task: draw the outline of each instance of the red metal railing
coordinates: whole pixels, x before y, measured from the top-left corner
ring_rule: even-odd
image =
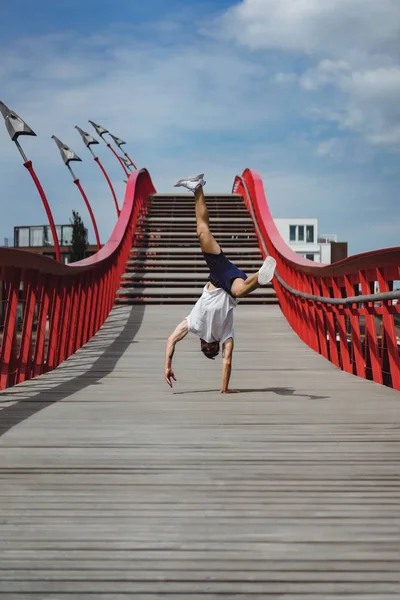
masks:
[[[300,256],[291,250],[280,236],[269,210],[261,177],[257,172],[247,169],[242,176],[235,179],[233,191],[242,195],[248,208],[254,219],[261,249],[264,255],[270,254],[277,260],[277,276],[274,280],[274,286],[283,313],[294,330],[305,343],[343,370],[348,372],[400,390],[400,300],[395,299],[397,293],[393,293],[394,283],[400,279],[400,248],[390,248],[353,256],[331,265],[319,265]],[[364,301],[360,296],[369,296]]]
[[[1,307],[0,389],[4,389],[53,369],[86,343],[99,329],[106,319],[114,304],[115,295],[133,243],[139,214],[146,210],[148,196],[156,191],[147,170],[139,170],[130,175],[126,189],[125,199],[117,223],[109,240],[94,256],[70,265],[63,265],[43,256],[16,249],[0,248],[0,290],[2,290]]]

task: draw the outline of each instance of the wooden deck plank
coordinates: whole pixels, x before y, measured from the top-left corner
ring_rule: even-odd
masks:
[[[107,598],[170,599],[255,598],[391,600],[400,596],[400,463],[399,393],[343,373],[310,350],[294,335],[276,307],[240,306],[236,309],[236,338],[232,385],[242,390],[238,395],[219,395],[221,360],[208,361],[200,354],[198,339],[189,336],[178,345],[173,362],[178,381],[171,391],[163,381],[164,340],[192,306],[118,307],[95,338],[54,372],[0,393],[0,597],[9,600]]]

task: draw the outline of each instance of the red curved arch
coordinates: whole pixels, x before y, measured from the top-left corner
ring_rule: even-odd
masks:
[[[393,387],[400,391],[400,324],[398,320],[400,313],[400,301],[396,304],[390,300],[379,302],[368,302],[366,306],[356,304],[335,306],[299,297],[291,292],[275,278],[273,283],[283,313],[292,327],[303,341],[343,370]],[[233,191],[242,195],[247,207],[254,217],[261,250],[266,254],[265,250],[276,259],[278,275],[289,287],[300,292],[320,297],[341,299],[354,296],[371,294],[378,288],[380,292],[392,291],[394,282],[400,280],[400,247],[383,249],[352,256],[331,265],[315,264],[292,251],[279,234],[268,206],[261,177],[256,171],[247,169],[234,180]]]
[[[0,275],[3,291],[2,331],[0,353],[0,390],[53,369],[87,342],[103,324],[114,304],[115,295],[135,237],[138,218],[141,212],[145,211],[149,195],[156,192],[147,169],[142,169],[131,174],[126,189],[124,203],[117,222],[107,243],[93,256],[69,265],[63,265],[50,258],[17,249],[0,248]],[[17,314],[22,303],[22,317]]]

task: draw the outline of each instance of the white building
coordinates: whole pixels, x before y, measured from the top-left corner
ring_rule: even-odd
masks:
[[[347,242],[337,242],[337,234],[319,234],[318,218],[276,218],[274,221],[281,236],[293,251],[304,257],[317,263],[329,264],[347,257]]]

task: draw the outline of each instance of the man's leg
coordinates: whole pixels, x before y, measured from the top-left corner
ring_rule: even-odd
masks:
[[[202,185],[195,190],[195,208],[196,212],[197,234],[200,242],[201,250],[206,253],[213,254],[220,254],[221,248],[210,231],[209,226],[209,216]]]
[[[246,296],[261,286],[258,281],[258,272],[251,275],[245,280],[239,278],[235,279],[232,285],[231,290],[232,295],[239,298]]]
[[[175,184],[175,187],[184,187],[193,192],[195,196],[197,231],[202,251],[207,254],[212,254],[219,255],[222,250],[210,231],[209,226],[209,217],[204,195],[203,188],[205,182],[203,178],[205,174],[201,174],[196,176],[180,180]],[[272,257],[268,256],[264,262],[261,268],[256,274],[252,275],[245,280],[240,277],[234,280],[231,288],[231,292],[234,296],[241,297],[246,296],[259,287],[265,285],[272,280],[274,273],[276,262]]]
[[[245,280],[239,278],[234,280],[231,290],[232,295],[240,298],[246,296],[259,287],[265,285],[271,281],[273,277],[276,265],[274,257],[268,256],[265,260],[260,270],[256,273],[250,276]]]

